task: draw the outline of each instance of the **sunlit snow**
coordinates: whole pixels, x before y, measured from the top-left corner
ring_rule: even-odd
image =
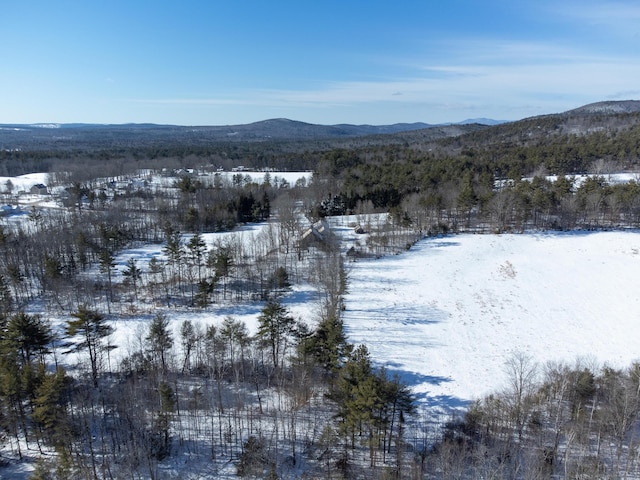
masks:
[[[513,352],[525,353],[540,363],[563,360],[572,364],[578,359],[589,364],[625,367],[640,357],[638,342],[640,335],[640,232],[577,232],[512,235],[462,235],[425,239],[404,254],[376,260],[359,261],[350,265],[349,292],[346,297],[345,326],[351,342],[366,344],[378,364],[398,373],[408,382],[426,405],[444,408],[461,407],[481,395],[500,389],[504,384],[504,365]]]

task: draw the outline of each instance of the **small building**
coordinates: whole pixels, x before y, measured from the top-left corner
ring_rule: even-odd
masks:
[[[29,192],[32,194],[44,195],[48,195],[49,193],[48,188],[43,184],[36,184],[31,187],[31,188]]]
[[[309,228],[302,233],[299,242],[300,249],[307,249],[312,246],[321,246],[327,242],[329,236],[331,235],[330,228],[326,221],[322,220],[315,223]]]

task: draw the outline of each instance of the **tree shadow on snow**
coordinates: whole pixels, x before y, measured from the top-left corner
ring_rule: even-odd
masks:
[[[431,396],[426,392],[420,391],[416,391],[416,387],[426,384],[437,386],[453,381],[451,378],[434,375],[426,375],[415,372],[410,372],[402,369],[401,365],[395,362],[386,362],[384,366],[390,377],[397,375],[402,382],[411,388],[416,400],[416,403],[427,408],[436,408],[442,411],[452,411],[466,408],[471,402],[468,400],[453,396],[447,395],[441,395]]]

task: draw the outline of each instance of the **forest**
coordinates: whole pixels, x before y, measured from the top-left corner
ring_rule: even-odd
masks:
[[[636,115],[620,115],[597,120],[605,125],[576,135],[547,117],[536,120],[557,131],[534,137],[526,132],[541,125],[532,122],[481,129],[464,135],[422,142],[406,140],[415,133],[392,136],[390,142],[351,140],[352,146],[328,142],[251,144],[79,151],[3,151],[0,160],[6,176],[46,171],[56,208],[33,205],[20,220],[0,223],[0,458],[2,471],[25,463],[31,479],[208,478],[376,478],[447,479],[478,478],[639,478],[640,468],[637,434],[640,405],[640,369],[637,363],[620,370],[577,364],[541,364],[521,353],[506,361],[510,382],[506,389],[475,401],[465,412],[437,425],[418,410],[409,384],[376,365],[366,346],[350,344],[342,321],[343,297],[349,286],[347,262],[366,256],[375,257],[400,253],[425,236],[465,232],[486,233],[586,229],[638,228],[640,220],[640,178],[618,183],[612,180],[614,172],[633,172],[639,160],[640,134]],[[322,219],[343,214],[361,219],[386,218],[384,222],[367,222],[367,245],[346,252]],[[297,319],[282,301],[298,285],[313,286],[313,316]],[[119,321],[143,319],[128,346],[111,342]],[[241,172],[225,177],[219,172],[239,163],[257,170],[268,167],[259,183]],[[234,307],[259,310],[257,332],[233,316]],[[189,318],[227,305],[229,314],[206,325]],[[278,171],[313,169],[308,181],[287,182]],[[126,252],[151,246],[158,252],[142,262]],[[249,243],[237,230],[253,223],[262,227]],[[8,182],[0,187],[4,202],[13,203],[19,196]],[[178,331],[169,328],[174,316],[181,319]]]

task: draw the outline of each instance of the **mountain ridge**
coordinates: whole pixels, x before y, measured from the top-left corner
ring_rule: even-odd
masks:
[[[485,118],[470,119],[455,123],[431,124],[420,122],[384,125],[352,124],[321,125],[283,118],[274,118],[241,125],[196,126],[144,123],[111,124],[65,123],[0,124],[0,150],[10,151],[31,150],[57,150],[88,149],[93,150],[138,148],[193,147],[207,148],[224,143],[286,142],[299,144],[298,148],[348,148],[357,146],[405,143],[430,143],[444,138],[459,137],[470,134],[476,137],[465,137],[467,141],[476,142],[483,137],[487,141],[527,141],[541,139],[550,134],[585,134],[606,129],[618,130],[640,122],[640,100],[596,102],[563,112],[536,116],[514,121],[502,121]]]
[[[403,122],[382,125],[364,124],[354,124],[344,123],[327,125],[310,123],[286,118],[272,118],[244,124],[214,125],[191,125],[144,123],[50,123],[43,122],[39,123],[16,123],[0,124],[1,129],[36,129],[41,130],[86,129],[191,129],[207,131],[231,132],[238,129],[258,131],[262,129],[286,127],[300,129],[315,129],[321,131],[333,132],[334,134],[359,135],[394,133],[436,127],[452,125],[464,125],[472,123],[491,125],[508,122],[486,118],[468,119],[458,122],[450,122],[438,124],[431,124],[423,122]]]
[[[205,146],[217,143],[260,142],[275,141],[296,142],[337,141],[421,131],[428,131],[433,137],[456,136],[472,128],[467,124],[432,125],[420,122],[385,125],[356,125],[348,124],[326,125],[312,124],[290,119],[276,118],[241,125],[197,126],[166,125],[145,123],[111,124],[95,124],[75,123],[63,124],[47,123],[25,124],[0,124],[0,150],[14,150],[43,149],[64,150],[82,148],[94,149],[160,146],[169,144],[176,145]]]

